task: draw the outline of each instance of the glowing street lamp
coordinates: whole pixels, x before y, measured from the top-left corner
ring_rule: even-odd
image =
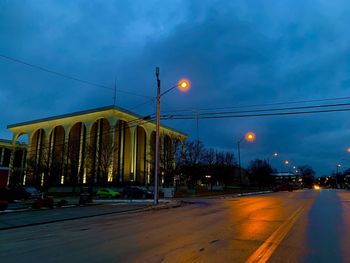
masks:
[[[255,133],[251,132],[247,132],[244,136],[244,137],[246,141],[251,142],[255,141],[256,137]]]
[[[277,152],[273,152],[270,156],[267,157],[267,162],[270,166],[270,157],[277,158],[279,154]]]
[[[154,204],[156,205],[158,204],[159,190],[159,182],[158,184],[159,178],[158,172],[159,168],[159,146],[160,126],[160,98],[167,93],[176,88],[178,88],[180,91],[185,92],[190,88],[190,83],[188,80],[184,79],[181,80],[174,86],[165,91],[166,92],[161,93],[160,86],[160,77],[159,79],[160,72],[159,67],[156,67],[157,89],[157,94],[156,101],[157,99],[156,114],[156,137],[155,158],[155,165],[154,186]]]
[[[244,139],[248,142],[252,142],[255,141],[256,137],[255,133],[251,132],[247,132],[237,143],[238,155],[239,166],[239,170],[240,184],[242,184],[242,177],[241,166],[240,149],[240,144]]]

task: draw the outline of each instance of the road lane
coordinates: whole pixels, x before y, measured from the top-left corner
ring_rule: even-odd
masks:
[[[78,262],[100,262],[108,260],[114,262],[244,262],[268,240],[281,226],[290,224],[288,228],[283,228],[285,232],[283,237],[270,259],[272,263],[282,259],[286,262],[297,262],[307,255],[306,240],[306,230],[308,226],[308,214],[315,198],[319,196],[321,192],[309,190],[274,193],[263,195],[238,198],[196,199],[195,204],[179,208],[128,215],[112,215],[26,228],[19,230],[6,230],[0,232],[1,243],[0,252],[6,262],[26,262],[41,258],[50,258],[51,262],[73,261]],[[304,207],[303,211],[295,222],[290,223],[292,214]]]
[[[345,191],[324,189],[319,191],[312,206],[303,214],[271,257],[269,262],[318,262],[349,262],[350,254],[348,246],[349,242],[350,204],[350,193]]]

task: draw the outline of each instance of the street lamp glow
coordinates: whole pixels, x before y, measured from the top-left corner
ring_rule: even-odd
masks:
[[[290,163],[288,162],[290,161],[286,160],[284,161],[285,165],[288,165]]]
[[[350,146],[348,149],[347,147],[347,152],[349,152],[350,154]]]
[[[256,137],[255,133],[251,132],[247,132],[244,137],[245,137],[245,140],[249,142],[251,142],[255,141]]]
[[[277,151],[276,153],[275,151],[273,154],[274,157],[277,157],[278,155]]]
[[[178,89],[183,92],[189,91],[187,90],[190,88],[190,84],[189,80],[185,79],[181,79],[178,83]]]

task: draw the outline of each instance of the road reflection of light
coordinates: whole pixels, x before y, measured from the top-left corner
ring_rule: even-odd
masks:
[[[270,197],[252,197],[248,199],[244,200],[245,204],[239,207],[239,210],[235,209],[231,211],[232,222],[236,222],[234,229],[237,231],[234,231],[237,236],[233,238],[245,240],[265,240],[267,236],[270,231],[274,230],[275,225],[273,222],[279,223],[284,218],[281,215],[281,203],[277,199]],[[237,225],[237,218],[241,218],[239,225]]]

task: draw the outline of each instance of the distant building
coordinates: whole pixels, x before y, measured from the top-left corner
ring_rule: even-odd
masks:
[[[11,141],[9,140],[0,139],[0,189],[6,187],[8,182],[8,178],[11,156],[12,151],[14,148],[13,171],[14,178],[23,178],[24,174],[24,169],[26,154],[26,145],[17,143],[13,146]]]
[[[110,106],[83,111],[15,124],[7,126],[13,134],[12,145],[15,145],[19,137],[26,135],[28,140],[26,163],[26,173],[21,179],[23,184],[29,184],[37,186],[56,186],[63,185],[68,186],[135,183],[141,185],[150,184],[153,179],[155,148],[155,123],[149,120],[149,117],[143,117],[118,107]],[[159,165],[166,165],[166,158],[174,166],[174,151],[175,143],[183,143],[186,137],[183,133],[161,125],[160,132],[161,136],[160,159],[165,161]],[[11,170],[9,183],[13,184],[17,181],[14,167],[15,159],[12,155],[10,166]]]

